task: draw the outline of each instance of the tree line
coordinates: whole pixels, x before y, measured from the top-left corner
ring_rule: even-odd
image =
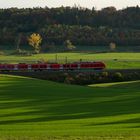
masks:
[[[20,45],[28,45],[28,36],[33,33],[39,33],[43,39],[42,43],[45,47],[46,44],[62,45],[66,40],[70,40],[74,45],[108,45],[110,42],[114,42],[118,45],[139,45],[140,39],[140,6],[133,7],[129,7],[118,11],[115,7],[108,7],[98,11],[94,7],[91,9],[79,7],[70,7],[48,8],[49,7],[42,8],[30,8],[22,9],[14,8],[4,9],[0,9],[0,45],[15,45],[20,36]]]

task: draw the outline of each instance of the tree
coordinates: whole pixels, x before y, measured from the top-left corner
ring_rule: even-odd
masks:
[[[109,47],[110,45],[110,49],[111,51],[115,51],[116,48],[116,44],[114,43],[110,43]]]
[[[22,34],[19,34],[15,40],[16,46],[17,53],[18,52],[22,51],[20,50],[20,46]]]
[[[50,44],[54,43],[56,45],[62,45],[65,40],[69,39],[73,44],[78,45],[98,46],[102,45],[107,46],[110,42],[114,42],[120,46],[139,46],[140,38],[140,6],[133,7],[129,7],[125,9],[121,9],[117,10],[113,7],[104,8],[100,10],[83,8],[78,6],[73,7],[47,8],[30,8],[20,9],[16,8],[0,9],[0,45],[12,45],[12,46],[16,45],[18,49],[18,37],[15,45],[15,37],[22,32],[22,36],[20,45],[28,45],[27,37],[30,33],[34,33],[38,32],[42,36],[44,44]],[[47,40],[46,38],[47,35]]]
[[[33,33],[33,35],[32,33],[28,39],[29,43],[29,45],[30,45],[34,48],[35,52],[35,53],[39,53],[41,48],[40,47],[41,41],[42,43],[42,38],[39,34]]]
[[[64,43],[64,45],[67,51],[68,49],[70,51],[75,49],[76,48],[72,43],[70,40],[66,40]]]

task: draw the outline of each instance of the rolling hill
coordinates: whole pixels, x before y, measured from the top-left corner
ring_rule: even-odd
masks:
[[[128,140],[132,138],[136,139],[140,138],[140,95],[140,81],[131,82],[127,83],[122,83],[106,85],[91,87],[85,87],[79,86],[67,85],[46,81],[29,78],[14,76],[0,75],[0,135],[3,139],[17,137],[20,139],[20,136],[25,137],[31,137],[35,139],[53,139],[57,138],[64,139],[72,139],[76,138],[83,139],[87,138],[91,139],[114,138],[118,139],[123,138]]]

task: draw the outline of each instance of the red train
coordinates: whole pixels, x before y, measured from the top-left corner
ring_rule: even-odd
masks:
[[[105,69],[106,66],[105,65],[103,62],[81,62],[79,63],[77,62],[75,63],[60,64],[56,63],[42,63],[36,64],[38,63],[32,64],[22,64],[24,63],[20,64],[0,64],[0,71],[41,71],[45,70],[52,71],[59,70],[57,71],[61,70],[66,71],[83,70],[100,70]]]

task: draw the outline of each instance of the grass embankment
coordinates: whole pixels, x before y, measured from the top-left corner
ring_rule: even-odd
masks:
[[[76,44],[76,48],[75,51],[78,52],[109,52],[111,51],[110,48],[109,44],[108,46],[87,46],[89,45],[83,46],[84,45],[80,46],[77,46]],[[140,52],[140,46],[117,46],[115,50],[117,52]],[[6,54],[12,53],[15,52],[16,48],[16,46],[8,45],[10,46],[4,45],[0,45],[0,50],[1,50]],[[58,45],[54,46],[50,46],[48,50],[47,48],[45,49],[49,52],[63,52],[65,49],[66,48],[62,45]],[[28,46],[20,46],[21,50],[29,51],[33,51],[33,48],[32,47],[27,45]]]
[[[136,82],[128,83],[113,85],[98,87],[90,87],[72,86],[55,83],[46,81],[27,78],[18,77],[1,75],[0,78],[0,137],[4,140],[7,138],[10,139],[18,137],[18,139],[29,136],[33,139],[54,139],[58,138],[63,139],[88,139],[122,139],[124,138],[128,140],[132,138],[136,139],[140,138],[140,81]]]
[[[67,61],[69,62],[73,62],[78,61],[81,59],[84,61],[104,61],[109,69],[127,69],[134,68],[132,69],[139,68],[140,68],[140,53],[101,53],[97,54],[91,53],[57,53],[57,56],[58,62],[65,62],[67,56]],[[39,54],[31,56],[21,56],[11,55],[3,56],[5,55],[0,55],[0,62],[11,63],[15,63],[24,62],[31,63],[31,61],[36,61],[40,60],[49,61],[55,61],[56,59],[56,53],[50,53],[46,54]]]

